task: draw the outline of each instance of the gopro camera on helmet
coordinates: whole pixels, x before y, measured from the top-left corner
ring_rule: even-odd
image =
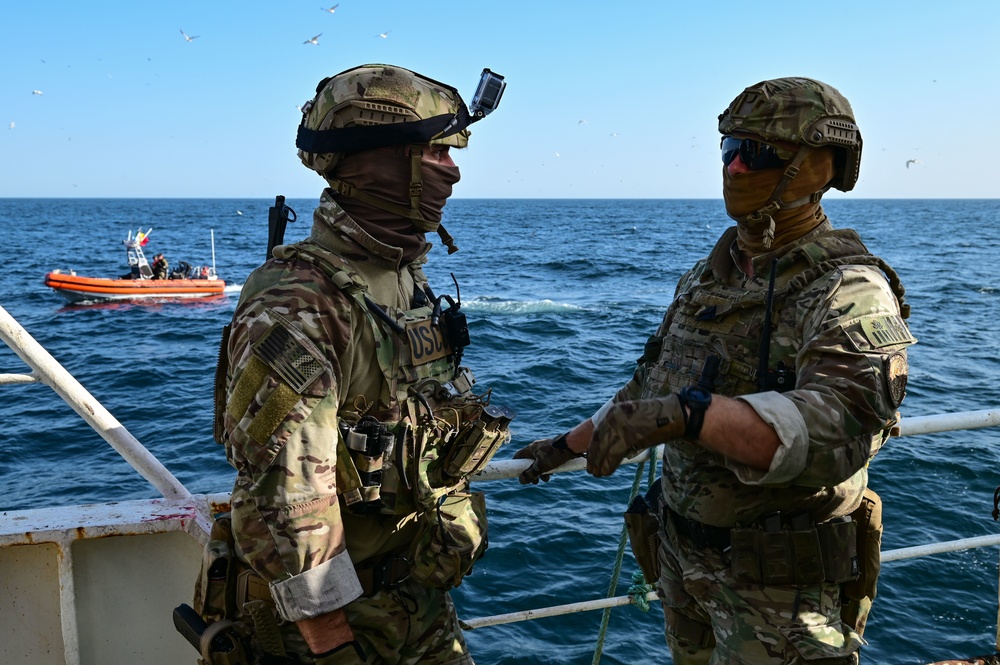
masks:
[[[498,105],[506,85],[504,77],[493,72],[489,68],[484,68],[480,81],[469,108],[470,115],[478,119],[490,114]]]

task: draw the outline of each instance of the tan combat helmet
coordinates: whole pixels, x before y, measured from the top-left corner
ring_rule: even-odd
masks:
[[[784,176],[764,207],[749,216],[750,222],[762,220],[780,209],[796,207],[818,199],[831,187],[846,192],[853,189],[858,179],[862,148],[862,139],[849,102],[833,87],[811,78],[790,77],[763,81],[745,89],[719,117],[719,131],[724,135],[746,133],[766,141],[785,141],[801,146],[795,156],[785,167]],[[798,172],[800,165],[810,151],[823,146],[831,146],[836,149],[834,178],[820,191],[794,201],[782,202],[781,195]]]
[[[350,69],[319,81],[315,98],[305,104],[296,142],[299,156],[304,165],[324,176],[330,185],[341,194],[412,220],[416,227],[425,231],[438,231],[450,252],[456,251],[450,237],[439,224],[423,218],[419,211],[421,188],[421,146],[428,143],[462,148],[467,145],[470,132],[467,127],[492,111],[497,105],[504,86],[503,78],[485,69],[471,112],[455,88],[400,67],[382,64],[369,64]],[[410,204],[408,208],[356,188],[333,177],[331,172],[343,154],[393,145],[412,145],[411,160]],[[484,82],[488,79],[491,85],[484,92]]]

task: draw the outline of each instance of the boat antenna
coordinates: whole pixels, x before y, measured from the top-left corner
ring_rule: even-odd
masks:
[[[216,272],[215,245],[214,247],[214,229],[211,229],[210,232],[211,237],[212,259],[212,269],[214,275]]]

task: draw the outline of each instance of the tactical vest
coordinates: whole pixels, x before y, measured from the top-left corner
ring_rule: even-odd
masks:
[[[730,286],[717,281],[705,261],[698,266],[688,288],[675,299],[657,333],[648,340],[641,362],[648,367],[642,398],[665,395],[706,379],[714,393],[733,397],[765,390],[787,391],[795,388],[796,357],[803,344],[795,304],[819,278],[842,265],[875,265],[885,273],[905,315],[909,308],[902,304],[903,289],[895,272],[883,260],[871,255],[852,230],[830,230],[809,243],[793,249],[771,265],[776,278],[773,292],[767,284]],[[778,507],[785,508],[799,498],[805,509],[815,508],[821,515],[833,508],[811,488],[780,488],[743,484],[719,462],[718,457],[694,442],[678,441],[668,447],[664,460],[664,491],[669,505],[686,517],[716,526],[733,526],[744,515],[762,514]],[[891,333],[902,347],[914,341],[899,316]],[[766,351],[767,375],[760,379],[762,336],[771,339]],[[702,376],[710,356],[720,361],[713,377]],[[872,455],[882,440],[879,434],[872,443]],[[763,335],[767,318],[770,322],[769,336]],[[865,478],[857,478],[859,493]],[[812,497],[818,505],[808,505]]]
[[[468,368],[459,366],[460,350],[450,337],[466,335],[468,330],[448,331],[449,316],[458,311],[453,305],[442,313],[438,300],[433,299],[421,267],[410,263],[416,300],[421,303],[406,311],[372,302],[365,283],[341,256],[308,240],[298,244],[275,248],[275,257],[313,263],[362,311],[376,339],[376,356],[384,378],[381,395],[341,396],[337,472],[338,493],[349,510],[357,514],[405,515],[431,507],[442,496],[466,486],[470,477],[481,470],[510,435],[507,428],[513,413],[490,402],[490,391],[478,396],[471,391],[476,381]]]

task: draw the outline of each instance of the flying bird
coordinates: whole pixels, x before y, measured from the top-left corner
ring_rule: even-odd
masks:
[[[922,163],[918,160],[914,159],[910,159],[906,161],[906,168],[910,168],[909,167],[911,163],[916,164],[920,164]]]
[[[318,45],[318,40],[322,33],[319,34],[303,42],[303,44],[309,44]]]
[[[385,39],[387,38],[387,36],[391,30],[387,30],[387,31],[381,33],[375,36]]]
[[[11,121],[9,127],[9,129],[13,129],[15,126],[15,122],[13,121]]]
[[[578,125],[581,124],[589,124],[587,120],[583,119],[581,119],[578,121]]]
[[[43,95],[43,92],[39,90],[32,90],[32,94],[35,95],[39,95],[39,96]]]
[[[338,3],[329,8],[321,7],[321,10],[331,13],[335,13],[335,12],[338,6],[339,8],[339,3]]]
[[[184,29],[179,29],[181,34],[188,43],[192,42],[193,40],[198,38],[198,36],[189,36],[182,30]]]
[[[237,209],[236,212],[236,214],[242,216],[243,214],[243,212],[242,211]]]

